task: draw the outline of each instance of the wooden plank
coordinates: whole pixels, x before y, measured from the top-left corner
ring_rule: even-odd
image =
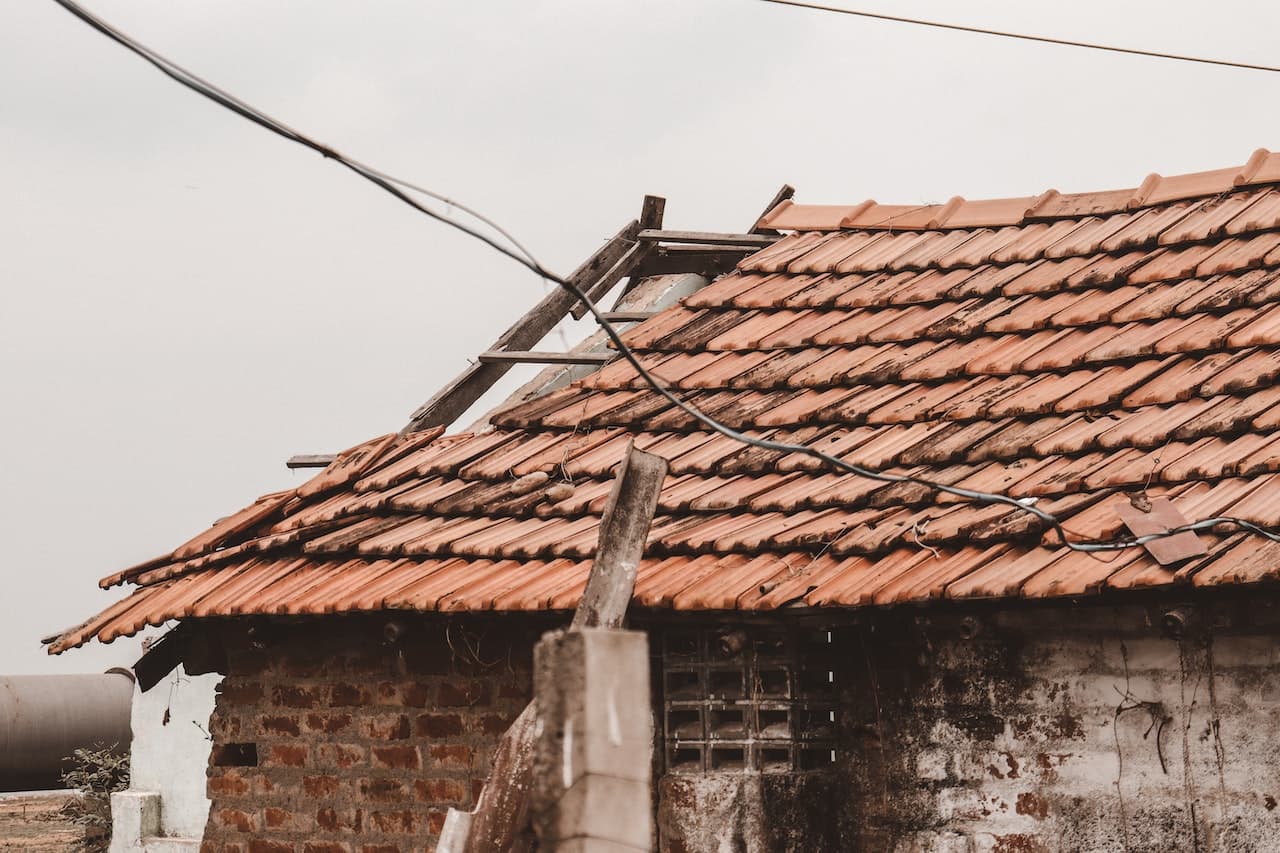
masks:
[[[689,273],[701,275],[710,278],[732,271],[743,257],[745,252],[734,250],[723,250],[720,246],[711,251],[704,250],[679,252],[667,251],[676,247],[662,246],[655,252],[650,254],[633,274],[633,278],[642,278],[650,276]]]
[[[644,229],[639,232],[636,238],[643,242],[703,244],[713,246],[739,246],[759,249],[771,245],[780,239],[780,235],[760,234],[742,234],[709,232]]]
[[[621,628],[634,588],[636,574],[668,467],[667,461],[661,457],[637,450],[630,441],[603,512],[596,555],[571,627],[578,629],[586,627]]]
[[[616,263],[588,288],[583,289],[590,301],[595,302],[602,298],[622,279],[632,274],[634,270],[649,253],[650,247],[646,244],[635,242]],[[586,303],[579,301],[571,309],[572,317],[581,320],[588,312]]]
[[[666,459],[637,450],[630,442],[605,508],[596,556],[588,577],[587,584],[570,628],[618,628],[622,624],[634,590],[635,577],[668,467]],[[533,844],[528,824],[529,795],[532,784],[532,761],[536,738],[536,704],[530,703],[508,729],[497,747],[493,768],[472,814],[465,845],[459,848],[467,853],[500,853],[529,850]],[[460,833],[466,820],[456,818],[453,823]]]
[[[613,323],[634,322],[641,322],[655,315],[659,312],[639,310],[640,311],[612,311],[602,312],[602,315],[606,321]]]
[[[616,357],[616,353],[592,352],[580,353],[536,351],[495,351],[482,353],[478,357],[481,362],[490,363],[531,363],[554,364],[603,364]]]
[[[336,454],[298,454],[291,457],[286,461],[286,465],[289,469],[322,468],[328,467],[336,458]]]
[[[784,184],[776,194],[768,205],[757,218],[750,230],[754,233],[769,235],[779,235],[779,232],[773,229],[761,228],[760,223],[764,218],[769,213],[779,204],[794,197],[795,192],[795,188],[788,184]]]
[[[415,411],[402,433],[414,432],[434,426],[446,426],[454,422],[510,369],[511,362],[477,362],[469,367]],[[572,293],[561,287],[556,287],[533,308],[502,334],[487,350],[492,351],[527,350],[538,343],[565,315],[577,300]],[[639,221],[631,221],[569,277],[578,287],[589,288],[603,274],[613,268],[624,255],[636,245],[635,236],[639,230]]]
[[[659,196],[645,195],[642,205],[642,210],[639,220],[641,230],[661,229],[664,216],[666,199]]]

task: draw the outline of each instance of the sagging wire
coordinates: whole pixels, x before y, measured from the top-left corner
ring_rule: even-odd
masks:
[[[868,19],[988,36],[1152,58],[1247,70],[1270,72],[1280,72],[1280,67],[1254,63],[1178,54],[1168,52],[1125,47],[1077,40],[1021,33],[879,13],[801,0],[761,0],[767,3],[796,8],[840,14]]]
[[[1280,543],[1280,534],[1247,520],[1225,516],[1196,521],[1168,530],[1138,536],[1126,535],[1109,539],[1071,538],[1060,519],[1035,505],[1035,498],[1018,499],[1006,494],[971,490],[908,474],[897,474],[874,470],[806,445],[752,436],[721,423],[679,396],[645,367],[618,330],[579,285],[548,270],[526,248],[490,220],[456,202],[348,158],[267,115],[144,46],[69,0],[52,0],[86,24],[145,60],[176,82],[261,127],[312,150],[354,172],[425,215],[478,240],[568,292],[583,303],[619,353],[652,390],[710,430],[742,444],[783,453],[796,453],[808,456],[837,471],[888,484],[909,483],[981,505],[1005,505],[1014,510],[1027,513],[1054,530],[1066,548],[1081,552],[1119,551],[1183,533],[1210,529],[1221,525],[1232,526]],[[427,194],[475,217],[510,242],[510,246],[464,223],[421,204],[397,187]]]

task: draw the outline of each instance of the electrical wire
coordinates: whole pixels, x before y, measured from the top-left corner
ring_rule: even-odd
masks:
[[[1124,536],[1107,539],[1073,538],[1055,515],[1036,506],[1033,499],[1018,499],[1006,494],[967,489],[908,474],[895,474],[871,469],[806,445],[752,436],[721,423],[676,394],[646,368],[618,330],[579,285],[548,270],[531,253],[491,221],[454,202],[447,202],[493,227],[496,232],[506,237],[515,248],[510,248],[478,230],[423,205],[399,190],[396,185],[444,200],[440,196],[348,158],[259,111],[150,50],[83,9],[72,0],[52,0],[95,29],[149,62],[175,81],[256,124],[332,159],[424,214],[485,243],[550,282],[563,288],[583,303],[619,353],[656,393],[714,432],[741,443],[767,450],[807,455],[836,470],[886,484],[913,484],[982,505],[1004,505],[1032,516],[1058,533],[1064,547],[1081,552],[1115,551],[1135,547],[1184,532],[1192,532],[1229,524],[1280,543],[1280,535],[1250,521],[1232,517],[1219,517],[1193,522],[1173,529],[1140,536]]]
[[[483,242],[540,275],[547,273],[527,249],[508,232],[493,221],[467,206],[445,196],[366,165],[314,140],[246,103],[118,30],[71,0],[52,0],[57,4],[94,29],[142,58],[176,82],[246,119],[278,135],[312,150],[360,175],[420,212]],[[509,242],[513,248],[502,245],[491,237],[428,208],[398,190],[397,186],[421,193],[466,213],[489,227]]]
[[[865,11],[798,0],[759,0],[770,4],[835,13],[864,18],[990,36],[1139,56],[1266,72],[1280,72],[1280,67],[1131,48],[1067,39],[1018,33]]]

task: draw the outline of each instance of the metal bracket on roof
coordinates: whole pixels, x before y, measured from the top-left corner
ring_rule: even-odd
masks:
[[[1139,537],[1169,531],[1186,525],[1188,521],[1169,499],[1161,497],[1148,498],[1143,494],[1115,504],[1116,513],[1132,534]],[[1145,542],[1143,546],[1160,565],[1169,565],[1182,562],[1191,558],[1205,555],[1209,552],[1204,542],[1192,531],[1184,531],[1173,535]]]

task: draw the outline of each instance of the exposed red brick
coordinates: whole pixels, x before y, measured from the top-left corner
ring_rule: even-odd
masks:
[[[308,842],[304,844],[303,853],[351,853],[352,848],[346,842],[327,841],[322,842]]]
[[[210,773],[207,782],[207,793],[211,798],[243,795],[250,791],[249,782],[238,773],[234,771],[215,771]]]
[[[412,746],[395,746],[391,747],[372,747],[373,765],[390,769],[415,769],[420,766],[420,762],[417,748]]]
[[[477,730],[484,734],[500,735],[506,732],[514,718],[503,715],[493,714],[484,714],[476,720],[476,724]]]
[[[416,831],[419,822],[416,814],[410,810],[400,810],[398,811],[377,811],[370,813],[369,817],[371,825],[381,832],[392,834],[399,833],[412,833]]]
[[[429,692],[426,686],[419,682],[411,682],[413,683],[402,684],[400,688],[400,696],[401,704],[407,707],[424,708],[428,704]]]
[[[261,719],[260,728],[263,733],[296,738],[300,733],[298,718],[290,716],[265,716]]]
[[[264,698],[265,694],[262,684],[257,681],[247,681],[234,677],[228,677],[218,686],[218,692],[225,703],[232,705],[249,705],[258,703]]]
[[[457,714],[424,714],[418,716],[415,721],[415,732],[418,737],[444,738],[461,735],[464,728],[461,717]]]
[[[307,731],[328,734],[334,734],[348,729],[352,723],[352,716],[348,713],[335,714],[309,713],[304,720],[304,726]]]
[[[411,732],[409,718],[401,713],[397,715],[381,715],[370,718],[366,721],[366,732],[369,738],[380,741],[409,739]]]
[[[303,778],[303,790],[309,798],[329,798],[335,796],[339,789],[339,780],[332,776],[307,776]]]
[[[276,841],[261,839],[254,839],[249,844],[249,853],[295,853],[296,849],[296,845],[291,842]]]
[[[318,765],[323,766],[331,766],[341,768],[348,768],[362,763],[367,760],[365,747],[355,744],[320,744],[317,748]]]
[[[429,747],[429,754],[433,763],[442,767],[463,769],[471,767],[474,758],[474,750],[469,746],[457,744],[450,744],[446,745],[437,745]]]
[[[367,844],[361,847],[361,853],[401,853],[401,849],[398,845],[390,844]]]
[[[282,766],[301,767],[306,765],[309,755],[309,749],[306,745],[278,744],[270,747],[268,755],[268,763]]]
[[[375,801],[400,801],[406,799],[407,795],[405,784],[397,780],[386,778],[362,780],[359,789],[362,796]]]
[[[446,816],[446,811],[432,809],[428,814],[427,823],[427,830],[431,835],[438,836],[443,829]]]
[[[314,708],[321,704],[321,696],[317,688],[308,688],[286,683],[277,685],[272,688],[272,701],[276,706],[303,709]]]
[[[443,707],[465,707],[488,704],[491,698],[491,693],[487,684],[482,681],[446,681],[439,684],[437,691],[437,704]]]
[[[330,705],[335,706],[362,706],[372,704],[373,700],[372,693],[369,688],[359,685],[341,683],[333,686],[330,692]]]
[[[318,809],[315,816],[316,825],[320,830],[328,832],[360,832],[364,825],[364,809],[346,809],[340,810],[329,806]]]
[[[239,832],[248,833],[257,831],[257,822],[254,815],[238,809],[222,808],[215,813],[215,819],[220,826]]]
[[[279,828],[289,826],[293,823],[293,816],[291,812],[284,809],[273,807],[269,807],[263,810],[263,820],[265,828]]]
[[[459,805],[467,801],[469,792],[468,787],[463,781],[454,779],[421,779],[414,782],[414,791],[416,798],[420,801],[440,805]]]

